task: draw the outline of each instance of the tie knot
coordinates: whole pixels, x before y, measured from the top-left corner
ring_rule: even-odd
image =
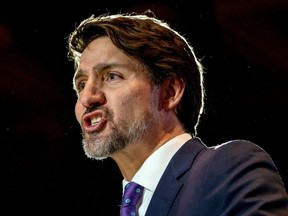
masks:
[[[136,206],[136,205],[143,191],[144,187],[134,182],[130,182],[125,186],[124,190],[124,194],[123,195],[121,208],[120,215],[123,216],[136,216],[136,211],[137,213]]]
[[[140,185],[134,182],[128,182],[130,183],[126,184],[124,191],[124,194],[122,200],[122,206],[132,205],[136,205],[137,202],[141,195],[143,191],[143,186]]]

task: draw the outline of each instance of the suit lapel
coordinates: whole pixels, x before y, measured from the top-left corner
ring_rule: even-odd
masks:
[[[162,176],[154,193],[145,215],[148,216],[164,216],[168,215],[170,209],[177,195],[183,184],[177,179],[190,169],[192,163],[196,156],[202,149],[206,148],[204,144],[197,138],[193,138],[183,145],[176,153],[172,158]]]

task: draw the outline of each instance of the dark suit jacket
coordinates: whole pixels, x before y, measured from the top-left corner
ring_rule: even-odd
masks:
[[[218,146],[210,147],[205,146],[199,138],[193,138],[183,145],[174,156],[171,160],[159,182],[146,213],[146,216],[250,216],[263,215],[288,216],[288,201],[287,192],[280,176],[272,160],[266,152],[258,146],[248,141],[240,140],[231,141]]]

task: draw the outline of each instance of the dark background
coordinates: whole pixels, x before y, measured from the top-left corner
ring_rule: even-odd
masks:
[[[248,139],[263,147],[271,156],[277,166],[287,188],[288,182],[287,135],[288,51],[288,0],[252,0],[248,1],[238,0],[205,0],[183,3],[176,1],[118,1],[105,1],[68,1],[8,2],[1,4],[0,23],[0,67],[1,77],[0,82],[1,94],[1,163],[2,167],[1,206],[2,211],[7,210],[9,216],[16,212],[41,215],[48,213],[92,213],[96,215],[118,215],[118,207],[121,197],[121,176],[116,165],[112,160],[96,161],[86,158],[81,145],[80,129],[74,117],[74,105],[76,97],[72,89],[73,63],[67,60],[67,37],[82,20],[93,14],[124,12],[143,12],[147,9],[153,10],[158,17],[167,21],[174,28],[186,36],[206,68],[205,78],[207,99],[205,112],[198,129],[199,136],[209,147],[233,139]],[[108,187],[109,196],[104,193],[104,188]]]

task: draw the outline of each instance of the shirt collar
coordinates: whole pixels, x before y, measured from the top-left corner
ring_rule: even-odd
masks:
[[[168,164],[172,157],[185,142],[192,138],[190,134],[186,133],[185,133],[175,137],[167,142],[149,156],[134,176],[132,180],[133,181],[141,185],[152,192],[154,192],[158,183]],[[123,184],[123,189],[128,182],[124,179],[123,178],[122,186]]]

